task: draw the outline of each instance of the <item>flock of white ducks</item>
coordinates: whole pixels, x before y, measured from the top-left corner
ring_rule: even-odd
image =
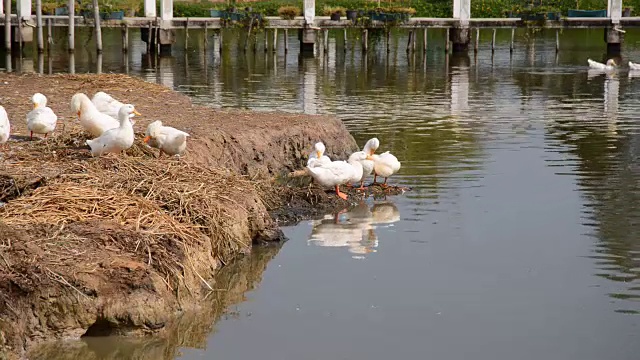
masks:
[[[618,66],[614,59],[609,59],[606,63],[602,63],[589,59],[587,59],[588,64],[590,69],[596,70],[607,71],[611,71],[615,70]],[[630,70],[635,71],[640,70],[640,64],[629,61],[628,64]]]
[[[92,99],[82,93],[75,94],[71,100],[71,109],[78,117],[79,122],[83,129],[95,138],[85,142],[91,149],[92,156],[98,156],[125,151],[133,145],[135,137],[133,127],[135,123],[134,116],[140,115],[132,104],[123,104],[104,92],[97,92]],[[170,156],[183,154],[186,148],[186,140],[189,134],[171,127],[164,126],[160,120],[150,123],[146,130],[144,141],[148,145],[159,149],[161,154],[164,153]],[[51,108],[47,107],[47,99],[42,93],[37,93],[32,96],[33,108],[26,116],[27,126],[32,140],[34,134],[43,134],[46,140],[48,134],[54,132],[58,118]],[[7,146],[11,133],[11,127],[9,119],[4,107],[0,106],[0,145]]]
[[[339,186],[345,185],[352,188],[354,184],[360,183],[358,190],[364,190],[364,184],[365,178],[373,172],[374,175],[373,184],[376,184],[376,180],[378,176],[384,177],[384,182],[381,187],[387,188],[387,179],[400,170],[401,164],[396,157],[388,151],[379,155],[374,153],[379,147],[380,143],[377,138],[371,138],[365,145],[362,151],[355,152],[350,155],[347,161],[341,160],[333,161],[324,154],[325,150],[325,145],[321,142],[315,143],[314,150],[310,155],[306,168],[317,183],[326,188],[335,188],[336,195],[345,200],[347,199],[347,195],[341,192]]]

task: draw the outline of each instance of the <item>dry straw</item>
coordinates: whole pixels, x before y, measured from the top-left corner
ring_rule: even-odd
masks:
[[[0,168],[0,172],[11,177],[13,181],[4,181],[16,189],[3,189],[3,193],[20,195],[0,209],[0,216],[7,225],[25,230],[44,225],[63,228],[66,224],[108,221],[138,234],[137,239],[121,245],[122,249],[146,261],[171,280],[165,280],[173,289],[175,281],[183,282],[186,272],[192,272],[210,288],[196,268],[203,268],[192,257],[194,248],[210,248],[211,256],[225,263],[234,254],[250,246],[248,239],[243,239],[229,231],[234,211],[242,206],[234,200],[254,186],[248,181],[223,169],[203,168],[178,159],[156,159],[153,151],[138,142],[127,153],[92,159],[83,145],[84,137],[78,133],[67,133],[45,141],[29,142],[14,146]]]

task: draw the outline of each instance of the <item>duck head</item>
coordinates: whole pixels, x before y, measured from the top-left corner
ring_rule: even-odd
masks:
[[[321,142],[319,142],[314,145],[314,150],[315,148],[317,158],[320,159],[323,155],[326,149],[324,144]]]
[[[45,107],[47,103],[47,99],[44,95],[40,93],[37,93],[32,96],[33,108],[36,109],[40,107]]]

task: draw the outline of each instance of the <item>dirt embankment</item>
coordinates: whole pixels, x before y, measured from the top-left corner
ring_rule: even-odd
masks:
[[[83,76],[28,76],[0,75],[0,102],[6,109],[12,122],[12,138],[7,149],[0,152],[0,268],[0,354],[21,355],[33,344],[45,339],[76,337],[87,335],[154,333],[165,331],[177,312],[196,306],[199,299],[213,288],[208,281],[217,269],[238,254],[250,251],[252,243],[281,239],[281,234],[271,214],[288,215],[284,208],[311,212],[315,203],[335,205],[335,199],[318,190],[288,186],[273,179],[280,174],[301,168],[313,143],[320,140],[326,142],[328,154],[342,159],[358,147],[339,120],[328,117],[234,111],[220,111],[192,105],[188,98],[161,86],[121,75]],[[92,94],[103,90],[125,103],[133,103],[143,116],[136,119],[135,131],[142,134],[147,124],[157,119],[191,134],[187,153],[180,159],[157,158],[157,152],[141,144],[139,138],[126,155],[92,158],[84,144],[85,138],[69,108],[70,97],[77,92]],[[56,133],[47,140],[28,141],[24,115],[31,109],[30,95],[40,91],[48,97],[50,106],[61,118]]]

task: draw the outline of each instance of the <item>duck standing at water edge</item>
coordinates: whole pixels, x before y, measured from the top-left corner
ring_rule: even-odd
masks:
[[[40,93],[37,93],[32,96],[32,101],[35,108],[26,115],[27,127],[30,132],[30,138],[33,139],[33,134],[44,134],[44,138],[47,138],[48,133],[52,132],[55,130],[57,122],[57,115],[53,112],[51,108],[47,107],[47,97]]]
[[[363,151],[356,152],[351,155],[349,159],[353,157],[358,159],[358,161],[362,164],[363,172],[361,178],[353,181],[354,182],[360,182],[360,186],[357,190],[365,190],[364,183],[365,178],[373,172],[374,164],[373,160],[368,160],[366,156],[372,155],[379,146],[379,142],[377,138],[373,138],[368,140],[364,147]]]
[[[331,160],[328,156],[324,155],[325,149],[326,151],[325,145],[321,142],[319,142],[314,145],[314,150],[309,156],[307,163],[307,167],[313,167],[325,165],[331,163]]]
[[[638,63],[634,63],[630,61],[628,63],[630,70],[635,71],[639,71],[640,69],[640,64]]]
[[[314,166],[307,166],[308,171],[317,183],[324,187],[334,187],[337,196],[345,200],[347,199],[347,195],[341,192],[340,191],[339,186],[350,182],[353,178],[362,176],[362,165],[356,158],[348,160],[350,162],[340,161],[335,161],[325,164]]]
[[[10,136],[10,124],[7,113],[3,106],[0,106],[0,145],[5,146]]]
[[[104,154],[120,152],[128,149],[133,145],[135,137],[132,124],[130,120],[130,115],[133,114],[140,115],[132,105],[128,104],[121,107],[119,114],[120,125],[116,128],[110,129],[106,131],[96,139],[86,141],[86,143],[91,149],[91,154],[94,156],[100,156]]]
[[[379,142],[377,138],[374,138],[370,140],[372,142],[369,154],[367,155],[366,159],[373,161],[374,165],[374,177],[373,184],[376,184],[377,176],[381,176],[384,177],[384,182],[382,185],[383,187],[387,187],[387,179],[391,176],[399,171],[401,167],[401,163],[399,162],[397,158],[388,151],[380,155],[375,154],[375,150],[379,147]]]

